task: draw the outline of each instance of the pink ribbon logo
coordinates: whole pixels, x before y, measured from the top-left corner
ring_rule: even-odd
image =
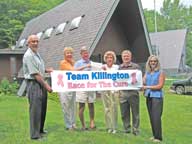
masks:
[[[64,87],[63,79],[63,75],[62,74],[58,74],[57,79],[58,77],[57,85],[60,86],[61,84],[61,87]]]
[[[131,84],[133,84],[133,85],[137,83],[136,74],[135,72],[131,74],[132,80]]]

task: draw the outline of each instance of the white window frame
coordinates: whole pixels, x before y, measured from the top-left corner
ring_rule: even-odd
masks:
[[[43,34],[43,32],[40,32],[35,35],[38,37],[39,41],[40,40]]]
[[[18,47],[20,48],[24,47],[24,45],[26,41],[26,39],[22,39],[19,43]]]
[[[63,23],[62,23],[57,26],[55,34],[57,35],[63,33],[63,32],[65,28],[67,23],[65,22]]]
[[[71,21],[70,30],[72,30],[78,28],[80,24],[82,17],[83,16],[80,16],[75,18]]]
[[[44,34],[44,39],[46,39],[50,38],[53,30],[53,27],[52,27],[48,29],[47,29]]]

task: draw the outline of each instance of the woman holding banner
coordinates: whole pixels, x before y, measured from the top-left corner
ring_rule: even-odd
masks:
[[[118,91],[104,91],[102,95],[103,102],[105,111],[105,118],[106,126],[109,134],[110,133],[116,133],[117,128],[118,112],[117,106],[118,102]],[[118,70],[118,66],[113,64],[116,62],[116,56],[114,52],[112,51],[106,51],[104,55],[104,62],[107,63],[103,65],[102,68],[104,70],[109,71]]]
[[[144,84],[143,89],[145,90],[144,94],[146,97],[146,102],[150,120],[153,136],[151,139],[154,142],[161,142],[162,140],[162,135],[161,118],[163,110],[163,93],[162,89],[165,81],[165,77],[164,73],[160,70],[160,64],[158,58],[155,56],[153,55],[149,57],[147,62],[146,65],[146,72],[144,76],[143,81]]]
[[[66,92],[62,93],[59,93],[60,99],[61,104],[64,115],[64,120],[66,125],[66,129],[69,130],[74,130],[76,127],[75,123],[76,119],[76,105],[75,98],[76,100],[75,93],[76,92]],[[73,51],[73,48],[69,47],[65,47],[64,50],[64,61],[63,59],[60,63],[60,70],[62,70],[67,71],[65,70],[73,71],[74,69]]]

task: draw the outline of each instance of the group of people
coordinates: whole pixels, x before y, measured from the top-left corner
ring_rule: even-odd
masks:
[[[23,62],[24,76],[27,82],[27,94],[29,102],[30,124],[30,133],[31,139],[41,139],[42,135],[46,133],[44,129],[44,125],[46,113],[47,101],[47,91],[52,93],[52,90],[48,83],[44,80],[44,73],[46,72],[50,73],[54,70],[51,68],[45,69],[44,63],[37,50],[38,48],[38,38],[35,34],[28,37],[28,49],[23,58]],[[121,116],[125,132],[126,134],[131,132],[135,135],[139,135],[139,126],[140,122],[139,109],[139,92],[136,90],[122,90],[118,91],[106,91],[100,92],[104,107],[106,128],[108,133],[117,133],[118,103],[120,103]],[[165,81],[165,74],[161,71],[158,57],[151,55],[146,64],[146,71],[143,78],[143,85],[142,89],[146,98],[146,103],[150,120],[153,136],[151,140],[158,142],[162,141],[162,135],[161,118],[163,110],[163,93],[162,89]],[[78,112],[80,121],[82,126],[80,130],[97,129],[94,120],[94,103],[96,99],[96,92],[79,91],[77,92],[67,92],[59,93],[59,97],[64,115],[64,119],[67,131],[76,129],[76,101],[79,105]],[[64,47],[64,59],[60,63],[59,70],[70,71],[91,71],[93,66],[92,62],[89,58],[89,52],[85,46],[80,49],[81,59],[75,62],[73,58],[73,48],[69,47]],[[122,64],[116,66],[116,54],[112,51],[107,51],[104,55],[104,60],[105,64],[102,64],[98,69],[106,71],[121,70],[127,70],[140,69],[139,65],[132,62],[132,53],[128,50],[124,50],[121,55],[122,57]],[[88,103],[90,122],[87,128],[84,118],[85,103]],[[132,119],[132,127],[131,124],[131,117]]]

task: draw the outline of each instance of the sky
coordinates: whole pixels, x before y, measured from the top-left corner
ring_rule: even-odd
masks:
[[[141,0],[143,7],[144,8],[151,9],[149,10],[154,9],[154,0]],[[159,11],[163,4],[163,1],[165,0],[155,0],[156,2],[156,9]],[[192,5],[192,0],[181,0],[182,4],[187,5]]]

